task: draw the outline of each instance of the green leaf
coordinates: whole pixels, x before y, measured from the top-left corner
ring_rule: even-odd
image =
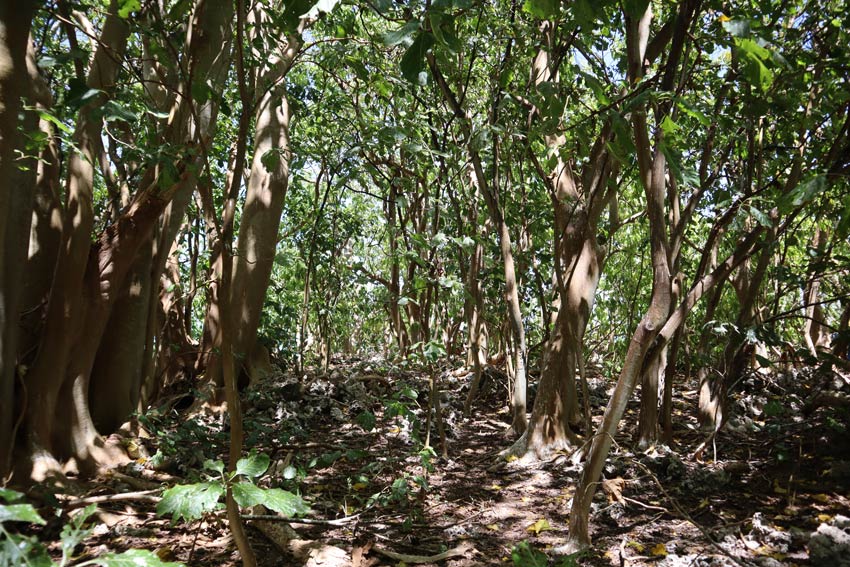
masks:
[[[250,482],[241,482],[233,485],[232,490],[234,499],[240,507],[247,508],[254,506],[259,505],[264,503],[264,490]]]
[[[260,454],[251,454],[244,458],[238,460],[236,467],[236,472],[243,475],[254,478],[258,477],[264,473],[268,468],[270,463],[270,457],[267,455],[262,453]]]
[[[774,74],[767,66],[765,61],[771,57],[771,52],[767,49],[751,39],[742,39],[736,38],[735,42],[741,56],[742,69],[747,81],[756,86],[760,87],[762,91],[766,91],[771,85],[774,78]]]
[[[38,111],[39,117],[44,120],[50,122],[56,126],[63,132],[67,134],[72,134],[72,129],[68,126],[62,122],[56,117],[44,111]]]
[[[423,85],[426,83],[426,75],[424,69],[426,52],[434,45],[434,37],[432,33],[422,32],[416,38],[403,56],[400,65],[401,72],[405,79],[414,84]]]
[[[784,215],[799,207],[806,205],[827,188],[826,179],[822,174],[808,179],[798,185],[793,189],[781,197],[778,204],[780,214]]]
[[[306,514],[310,509],[300,497],[290,492],[280,489],[263,489],[247,481],[233,485],[233,496],[240,507],[247,508],[258,505],[262,505],[287,517]]]
[[[27,522],[42,525],[46,524],[45,520],[42,518],[32,505],[28,504],[15,504],[13,505],[0,505],[0,523],[11,521]]]
[[[661,124],[661,128],[666,138],[667,137],[673,137],[680,128],[678,124],[668,114],[664,118]]]
[[[8,503],[14,502],[19,500],[23,498],[24,494],[20,492],[13,490],[4,488],[0,488],[0,497]]]
[[[183,519],[189,521],[201,518],[205,514],[213,510],[217,507],[219,499],[224,493],[224,487],[218,483],[198,483],[186,485],[178,485],[164,491],[162,499],[157,506],[157,514],[163,516],[171,514],[174,520]]]
[[[123,19],[127,19],[132,11],[140,10],[141,6],[140,0],[118,0],[118,16]]]
[[[283,13],[283,20],[282,22],[287,32],[295,32],[302,16],[308,13],[314,4],[314,0],[291,0],[286,3],[286,7]]]
[[[134,121],[138,118],[136,114],[122,106],[121,104],[114,100],[109,100],[101,107],[101,111],[104,121],[109,122],[120,120],[127,122]]]
[[[224,472],[224,463],[220,460],[214,460],[208,459],[204,462],[203,467],[204,469],[219,473],[222,476]]]
[[[266,507],[279,513],[287,517],[306,515],[310,510],[309,506],[305,503],[301,497],[288,491],[276,488],[264,490],[265,495],[265,499],[263,503]]]
[[[355,419],[356,423],[362,427],[367,432],[371,431],[375,428],[376,422],[376,418],[374,414],[368,411],[362,411]]]
[[[119,554],[107,554],[84,563],[81,565],[99,565],[103,567],[182,567],[184,564],[173,562],[164,562],[154,553],[150,551],[133,549]]]
[[[523,10],[525,11],[534,17],[543,20],[554,19],[559,15],[560,9],[560,0],[526,0],[523,5]]]
[[[413,20],[408,22],[403,26],[397,30],[385,33],[383,37],[383,41],[386,46],[390,47],[402,44],[408,47],[413,43],[413,36],[421,29],[421,23],[417,20]]]

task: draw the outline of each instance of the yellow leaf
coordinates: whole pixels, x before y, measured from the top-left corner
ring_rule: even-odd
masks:
[[[832,516],[827,514],[818,514],[817,516],[817,520],[822,523],[826,523],[830,521],[832,518]]]
[[[720,22],[726,22],[731,21],[731,18],[730,18],[724,14],[721,14],[719,17]]]
[[[709,498],[705,498],[700,501],[700,502],[697,507],[698,511],[710,505]]]
[[[779,483],[778,479],[774,479],[774,492],[778,494],[787,494],[788,490],[787,489],[780,486]]]
[[[494,531],[499,531],[500,529],[499,525],[494,523],[486,526],[489,530]]]
[[[651,548],[649,552],[651,556],[663,557],[668,554],[666,547],[663,543],[660,543],[655,545]]]
[[[354,484],[353,483],[352,488],[357,491],[358,491],[362,490],[368,486],[367,483],[361,482],[359,482]]]
[[[550,523],[544,518],[539,519],[533,524],[527,527],[526,530],[535,534],[535,535],[539,535],[540,532],[550,530],[552,529]]]
[[[628,547],[634,548],[637,552],[641,553],[643,552],[645,548],[643,545],[636,541],[632,540],[631,540],[625,545]]]
[[[507,462],[512,462],[518,460],[518,457],[515,455],[509,455],[506,459]]]
[[[812,498],[818,502],[823,503],[828,503],[832,500],[829,495],[820,493],[822,494],[818,494],[812,495]]]
[[[496,483],[493,483],[489,488],[492,490],[494,490],[498,491],[502,490],[502,487]]]

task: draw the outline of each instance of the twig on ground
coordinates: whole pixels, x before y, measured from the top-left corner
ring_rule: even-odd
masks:
[[[430,563],[434,563],[457,557],[464,557],[467,553],[476,551],[470,542],[464,541],[456,547],[438,554],[428,556],[404,554],[394,552],[377,546],[373,547],[374,551],[391,559],[409,564]]]
[[[65,505],[65,509],[72,509],[81,508],[93,504],[98,504],[115,502],[120,501],[140,501],[158,503],[162,498],[157,495],[162,489],[156,489],[137,492],[110,494],[96,496],[86,497],[68,501]]]

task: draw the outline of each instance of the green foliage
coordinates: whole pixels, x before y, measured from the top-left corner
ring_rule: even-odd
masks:
[[[511,550],[511,559],[514,567],[546,567],[550,564],[548,556],[543,552],[536,549],[525,540],[516,545]],[[576,567],[580,558],[587,554],[585,552],[579,552],[561,557],[554,563],[558,567]]]
[[[205,469],[218,473],[217,477],[205,482],[174,486],[164,491],[162,498],[157,507],[157,514],[164,516],[171,516],[174,521],[183,520],[187,522],[202,518],[206,514],[221,507],[220,500],[229,488],[239,506],[245,508],[262,505],[287,517],[309,513],[309,508],[299,495],[277,488],[263,488],[255,484],[256,480],[266,472],[271,460],[266,454],[252,454],[237,461],[236,469],[231,473],[225,473],[224,464],[220,461],[206,461]]]
[[[157,514],[164,516],[171,515],[174,521],[183,520],[189,522],[201,518],[207,513],[219,508],[219,498],[225,494],[225,487],[220,482],[206,482],[183,485],[177,485],[168,489],[163,492],[162,499],[157,505]]]
[[[367,432],[371,431],[375,428],[376,424],[376,416],[371,412],[364,410],[355,418],[355,422]]]
[[[130,550],[120,553],[109,552],[92,559],[80,561],[74,557],[74,549],[91,535],[92,529],[86,526],[86,521],[96,510],[96,505],[90,505],[71,518],[62,528],[60,535],[60,542],[61,557],[58,563],[52,560],[45,545],[33,536],[25,536],[7,530],[4,522],[23,522],[40,525],[45,525],[45,521],[30,504],[12,504],[0,506],[0,567],[65,567],[73,564],[76,567],[95,565],[106,567],[183,567],[180,563],[164,562],[155,554],[146,550]],[[9,502],[15,502],[23,499],[23,494],[7,489],[0,489],[0,497]]]

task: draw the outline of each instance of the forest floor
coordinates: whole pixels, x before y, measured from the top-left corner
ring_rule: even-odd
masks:
[[[438,373],[448,456],[444,459],[437,429],[432,427],[433,454],[423,448],[429,376],[415,369],[362,360],[334,366],[328,374],[308,373],[300,377],[280,372],[245,393],[246,448],[270,456],[271,465],[258,484],[299,492],[312,510],[299,522],[251,519],[245,523],[261,567],[297,565],[502,565],[530,566],[559,565],[621,566],[626,565],[850,565],[850,468],[850,414],[844,401],[850,388],[847,374],[806,369],[770,376],[754,374],[740,384],[729,423],[697,462],[692,453],[706,439],[693,418],[696,398],[694,384],[676,384],[674,445],[640,453],[631,449],[638,405],[629,406],[591,513],[592,550],[575,557],[555,557],[553,551],[566,537],[570,502],[580,470],[565,454],[531,465],[499,460],[499,452],[510,445],[505,387],[494,368],[489,371],[471,419],[461,415],[468,382],[467,373],[448,370]],[[190,412],[175,401],[141,419],[150,435],[134,442],[142,457],[91,482],[78,484],[74,498],[101,499],[92,537],[86,543],[87,553],[134,548],[155,550],[162,558],[195,566],[239,565],[223,511],[210,512],[200,521],[174,523],[155,514],[156,492],[144,492],[138,499],[116,500],[112,495],[201,480],[205,459],[226,459],[227,429],[222,412],[207,408]],[[612,382],[597,376],[590,380],[593,413],[599,422]],[[59,521],[49,522],[43,536],[58,535]]]

